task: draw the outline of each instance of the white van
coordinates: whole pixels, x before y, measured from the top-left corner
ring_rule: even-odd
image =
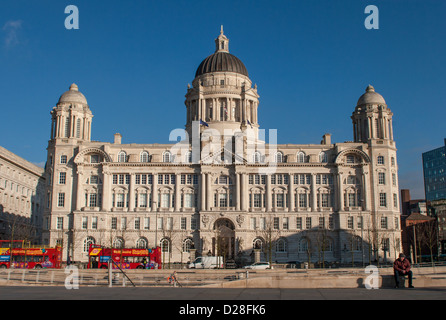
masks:
[[[224,266],[223,257],[221,256],[203,256],[201,257],[197,257],[194,261],[189,264],[189,268],[204,269],[219,268],[223,268]]]

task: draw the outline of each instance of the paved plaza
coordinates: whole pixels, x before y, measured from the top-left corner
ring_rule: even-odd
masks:
[[[222,300],[227,301],[242,300],[246,301],[267,300],[390,300],[446,300],[446,287],[405,289],[373,289],[369,290],[364,288],[338,289],[294,289],[240,288],[229,289],[215,288],[203,288],[155,287],[151,288],[147,287],[81,287],[69,290],[62,286],[9,286],[0,288],[0,300],[16,300],[20,299],[41,300],[158,300],[178,300],[197,301],[202,300],[215,301]]]

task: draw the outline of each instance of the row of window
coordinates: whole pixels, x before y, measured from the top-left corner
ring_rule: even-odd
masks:
[[[265,156],[257,151],[253,153],[252,158],[253,163],[265,163]],[[301,151],[296,154],[296,159],[297,163],[309,163],[309,157],[303,152]],[[170,151],[164,151],[162,157],[162,162],[167,163],[173,162],[175,157]],[[286,162],[286,157],[280,150],[274,154],[274,163],[282,163]],[[117,158],[117,162],[129,162],[129,157],[125,151],[119,151]],[[346,163],[350,164],[359,163],[361,159],[352,154],[346,155]],[[147,151],[142,151],[140,154],[140,162],[146,163],[151,161],[151,157]],[[323,151],[318,154],[318,161],[321,163],[328,163],[328,157],[326,152]],[[101,156],[97,154],[90,154],[90,163],[100,163],[101,159]],[[188,163],[192,163],[192,152],[188,151],[185,156],[183,162]],[[381,165],[385,164],[384,156],[377,156],[377,164]],[[60,155],[60,164],[67,164],[67,155]],[[395,158],[391,156],[391,165],[395,167]],[[52,156],[50,156],[50,165],[52,165]]]
[[[199,220],[194,217],[189,218],[185,217],[181,217],[179,220],[179,225],[175,225],[174,218],[172,217],[159,217],[155,220],[157,223],[155,226],[151,225],[151,217],[134,217],[130,226],[128,217],[111,217],[109,228],[112,230],[127,230],[131,229],[136,230],[150,230],[153,228],[160,230],[171,230],[175,229],[186,230],[194,230],[198,229],[198,222]],[[88,217],[84,216],[81,221],[81,229],[86,230],[98,230],[98,216]],[[56,222],[56,230],[64,230],[64,217],[57,217]],[[46,228],[50,230],[49,220],[50,219],[46,218]]]
[[[226,193],[218,192],[214,194],[214,207],[234,207],[232,193],[229,189]],[[316,207],[327,208],[334,206],[334,193],[318,193],[316,196]],[[180,207],[187,208],[198,207],[198,193],[181,194],[180,203]],[[112,196],[112,206],[115,208],[129,208],[129,195],[126,193],[114,193]],[[359,207],[362,203],[361,193],[357,191],[358,192],[344,193],[344,205],[350,207]],[[266,208],[266,195],[261,193],[249,194],[249,208]],[[175,194],[165,193],[160,193],[158,196],[158,203],[161,208],[175,208]],[[140,193],[135,195],[135,207],[145,208],[152,206],[152,193]],[[102,207],[102,198],[100,193],[85,193],[85,207]],[[288,207],[289,203],[288,194],[279,193],[271,195],[273,207],[280,208]],[[311,194],[307,193],[297,193],[295,196],[295,203],[297,207],[304,208],[308,208],[311,201]],[[379,193],[379,207],[387,207],[388,203],[387,197],[387,193]],[[57,207],[65,207],[65,193],[58,193]],[[396,193],[393,194],[393,207],[398,209],[398,197]],[[50,206],[50,193],[48,196],[48,209]]]

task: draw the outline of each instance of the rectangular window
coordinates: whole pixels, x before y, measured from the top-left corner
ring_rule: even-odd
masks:
[[[86,230],[87,228],[88,230],[88,217],[82,217],[82,229]]]
[[[187,218],[185,217],[181,217],[180,224],[181,222],[181,230],[186,230],[187,228]]]
[[[226,193],[222,193],[224,194],[219,194],[219,206],[222,207],[226,207],[228,206],[227,195]]]
[[[118,176],[119,175],[115,174],[113,176],[113,182],[111,183],[115,184],[118,184]]]
[[[299,207],[302,208],[306,208],[307,206],[307,194],[298,194],[299,198]]]
[[[59,184],[66,184],[66,172],[60,172],[59,175]]]
[[[191,220],[191,230],[195,230],[198,229],[198,225],[197,220],[195,217],[192,217]]]
[[[330,230],[334,230],[334,219],[333,215],[330,215],[329,218],[329,228]]]
[[[136,230],[140,230],[140,218],[138,217],[136,217],[134,221],[134,229]]]
[[[388,227],[387,217],[381,217],[381,228],[383,229],[387,229]]]
[[[283,228],[284,230],[288,230],[289,228],[289,219],[290,218],[286,217],[284,218],[283,218],[282,222]]]
[[[170,206],[170,194],[165,194],[165,193],[161,195],[161,207],[164,208],[169,208]]]
[[[123,208],[125,203],[125,194],[121,193],[120,194],[116,194],[116,207],[121,208]]]
[[[63,217],[57,217],[56,229],[57,228],[59,230],[63,230]]]
[[[398,200],[396,192],[395,194],[394,192],[393,197],[394,208],[398,208]]]
[[[323,193],[322,195],[321,193],[321,206],[324,207],[329,207],[330,205],[330,194]]]
[[[254,217],[253,216],[250,220],[250,224],[251,230],[256,230],[256,218]]]
[[[347,219],[347,228],[350,229],[354,229],[354,218],[351,216],[350,215]]]
[[[117,228],[117,219],[116,217],[112,217],[111,220],[111,228],[112,230],[116,230]]]
[[[363,227],[363,217],[361,216],[357,218],[357,225],[358,229],[362,229]]]
[[[256,208],[260,208],[261,206],[261,194],[254,194],[254,207]]]
[[[379,172],[378,175],[378,183],[381,185],[385,185],[385,173],[381,172]]]
[[[380,193],[379,196],[379,205],[382,207],[387,207],[387,204],[386,193]]]
[[[195,194],[185,194],[184,197],[185,195],[184,201],[184,205],[186,208],[190,208],[195,207]]]
[[[147,195],[146,193],[143,193],[139,194],[139,199],[138,203],[139,207],[144,208],[148,207],[147,206]]]
[[[266,219],[265,217],[261,217],[260,220],[260,229],[262,230],[266,230]]]
[[[62,164],[66,164],[67,162],[67,155],[61,155],[60,159],[60,163]]]
[[[349,193],[348,196],[348,203],[349,207],[355,207],[356,205],[356,194],[353,193]]]
[[[145,230],[149,230],[150,228],[150,219],[149,217],[145,217],[144,220],[144,228]]]
[[[311,217],[306,217],[305,226],[306,229],[311,229],[312,225]]]
[[[273,227],[275,230],[279,230],[279,225],[280,221],[278,217],[274,217],[273,222]]]
[[[97,199],[98,197],[97,196],[99,195],[95,194],[90,194],[89,197],[90,203],[90,207],[96,207],[98,206]]]
[[[58,207],[64,207],[65,201],[65,193],[58,193]]]
[[[319,217],[319,227],[320,229],[324,229],[325,227],[325,217]]]
[[[121,230],[126,230],[127,228],[127,218],[125,217],[121,217]]]
[[[302,219],[301,217],[297,217],[296,220],[296,229],[301,230],[302,228]]]
[[[279,207],[284,207],[284,195],[282,194],[277,194],[276,197],[276,206]]]
[[[95,230],[97,230],[98,226],[98,217],[92,217],[92,224],[91,228]]]
[[[394,186],[398,185],[397,184],[396,174],[394,173],[392,173],[392,185]]]

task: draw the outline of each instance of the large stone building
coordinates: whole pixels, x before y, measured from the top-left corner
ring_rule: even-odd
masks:
[[[35,165],[4,148],[0,146],[0,240],[8,240],[15,239],[26,240],[33,244],[39,244],[41,238],[42,218],[45,195],[45,188],[44,169]]]
[[[255,257],[279,262],[306,261],[368,262],[378,258],[395,257],[401,246],[396,147],[393,139],[392,114],[384,99],[369,85],[352,110],[353,142],[332,143],[330,134],[324,134],[321,144],[277,144],[270,130],[268,144],[258,122],[259,96],[244,64],[229,52],[229,41],[222,31],[215,41],[216,50],[200,64],[185,96],[186,120],[185,130],[176,130],[171,133],[184,139],[176,144],[121,144],[121,134],[115,134],[114,143],[91,141],[93,115],[85,97],[74,84],[63,94],[51,112],[52,122],[46,171],[48,204],[45,210],[44,241],[53,245],[57,243],[64,245],[64,256],[79,261],[87,261],[87,249],[90,243],[119,247],[150,247],[161,245],[165,262],[187,262],[193,254],[218,254],[244,263],[254,260],[254,248],[260,249]]]

